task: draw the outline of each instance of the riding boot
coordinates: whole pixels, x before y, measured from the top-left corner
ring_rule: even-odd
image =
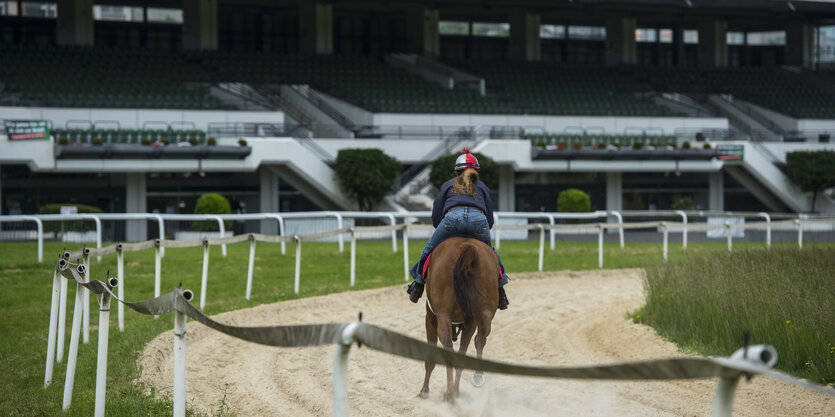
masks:
[[[504,287],[499,287],[499,303],[498,307],[500,310],[504,310],[508,308],[509,303],[507,297]]]
[[[407,287],[407,293],[409,294],[410,302],[417,303],[424,291],[424,284],[414,281]]]

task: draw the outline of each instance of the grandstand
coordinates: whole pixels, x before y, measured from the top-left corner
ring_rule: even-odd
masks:
[[[0,136],[0,213],[34,213],[45,204],[66,202],[66,187],[77,187],[77,202],[119,211],[181,212],[206,190],[228,193],[239,212],[356,208],[333,181],[333,156],[345,148],[379,148],[403,162],[405,172],[380,209],[420,208],[433,191],[426,184],[425,166],[440,154],[467,145],[494,159],[500,167],[500,180],[494,198],[498,210],[554,210],[555,200],[531,200],[570,187],[594,190],[594,209],[667,209],[675,196],[690,196],[700,208],[716,210],[835,211],[835,203],[827,193],[811,208],[809,196],[787,181],[782,169],[788,151],[832,149],[829,139],[835,128],[835,78],[832,74],[835,4],[816,1],[609,0],[600,2],[531,0],[523,7],[510,0],[491,1],[333,2],[266,0],[254,3],[159,0],[153,3],[125,1],[116,6],[91,0],[69,0],[58,5],[47,2],[0,2],[0,120],[9,121],[43,120],[50,128],[50,141],[11,140],[9,131]],[[143,146],[218,146],[211,152],[147,151]],[[103,182],[119,192],[106,196],[85,185]],[[227,151],[241,140],[252,152]],[[717,157],[730,152],[739,158],[731,162]],[[701,152],[685,154],[683,148],[698,148]]]

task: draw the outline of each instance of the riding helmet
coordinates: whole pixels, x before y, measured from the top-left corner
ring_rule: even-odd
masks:
[[[470,152],[469,148],[462,148],[462,154],[456,159],[455,168],[454,168],[456,172],[461,171],[467,168],[472,168],[479,171],[480,166],[476,157],[472,154]]]

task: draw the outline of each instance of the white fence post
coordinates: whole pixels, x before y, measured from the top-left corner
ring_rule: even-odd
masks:
[[[500,250],[501,242],[501,237],[500,235],[501,231],[497,229],[494,229],[495,241],[495,249],[496,251]],[[494,211],[494,225],[498,225],[500,217],[498,213]]]
[[[771,218],[769,214],[764,212],[760,212],[759,215],[762,216],[767,224],[766,227],[766,243],[767,249],[770,249],[771,245]]]
[[[59,312],[57,336],[56,357],[56,362],[60,364],[63,360],[65,339],[66,319],[68,292],[68,279],[61,279],[59,301]]]
[[[162,240],[165,238],[165,231],[164,220],[160,214],[151,214],[149,215],[156,219],[158,223],[158,227],[159,239]],[[163,246],[161,249],[161,257],[165,257],[165,249]],[[120,279],[120,283],[122,282]],[[121,299],[121,294],[120,297]]]
[[[299,293],[300,282],[301,246],[301,241],[299,235],[294,235],[293,237],[295,241],[296,245],[295,266],[294,286],[294,290],[295,294]]]
[[[603,234],[603,229],[604,231],[602,224],[598,223],[597,228],[598,226],[598,262],[599,268],[603,268],[603,245],[604,241]]]
[[[541,223],[538,226],[540,232],[539,247],[538,269],[539,273],[543,271],[544,251],[544,227]]]
[[[609,211],[609,214],[616,217],[618,221],[619,228],[618,229],[620,247],[622,250],[625,246],[624,232],[623,223],[623,218],[621,213],[617,211],[611,210],[613,211]]]
[[[78,347],[81,330],[81,325],[83,313],[84,292],[88,290],[79,283],[77,283],[73,316],[71,331],[71,338],[69,350],[65,381],[62,407],[64,411],[69,409],[71,405],[77,357]],[[80,265],[77,269],[83,279],[88,282],[86,269],[86,265]]]
[[[60,291],[60,280],[63,280],[56,268],[53,272],[53,282],[51,302],[49,324],[47,352],[44,385],[45,388],[51,385],[54,367],[58,315]],[[59,262],[65,262],[62,258]]]
[[[208,239],[204,239],[203,244],[204,248],[203,252],[202,275],[201,284],[200,307],[201,310],[204,310],[207,296],[207,278],[208,274],[209,254],[209,243]]]
[[[174,317],[174,375],[173,398],[173,413],[174,417],[185,417],[186,387],[186,332],[187,316],[176,309]],[[190,290],[184,290],[183,297],[189,302],[193,296]]]
[[[161,242],[159,238],[155,242],[155,279],[154,296],[155,298],[160,296],[161,278]],[[155,315],[154,318],[158,318],[160,316]]]
[[[668,225],[666,222],[661,222],[661,224],[663,231],[663,258],[666,263],[668,260],[668,238],[669,234]]]
[[[688,233],[688,227],[687,229],[688,219],[687,214],[681,210],[674,211],[682,218],[683,227],[682,232],[682,243],[683,249],[687,249]]]
[[[124,255],[122,243],[117,244],[117,279],[119,284],[118,287],[118,295],[120,299],[124,300]],[[119,302],[117,303],[118,319],[118,325],[120,332],[124,332],[124,307],[123,303]]]
[[[344,329],[342,333],[341,341],[335,354],[333,377],[334,413],[334,417],[347,417],[349,413],[348,384],[347,372],[348,364],[348,357],[351,345],[356,341],[355,337],[355,333],[359,323],[350,323]]]
[[[392,249],[395,254],[398,250],[397,245],[397,238],[396,233],[397,233],[396,229],[391,230],[392,244]],[[385,216],[389,218],[390,224],[392,226],[396,225],[396,220],[394,216],[390,213],[386,213]]]
[[[90,303],[89,292],[86,288],[82,291],[83,297],[83,344],[89,344],[90,310]],[[84,254],[83,258],[86,274],[84,277],[86,282],[90,282],[90,264],[89,260],[90,256],[90,249],[85,247],[83,250]]]
[[[209,216],[214,218],[217,220],[221,238],[225,237],[225,225],[223,219],[219,216],[215,215],[213,216]],[[228,256],[227,255],[227,248],[225,243],[221,243],[222,256],[224,257]],[[202,294],[201,296],[201,304],[202,302]]]
[[[30,220],[36,223],[37,231],[37,236],[38,258],[38,263],[43,263],[43,224],[41,219],[37,217],[33,216],[23,216],[23,220]]]
[[[794,221],[797,228],[797,235],[798,249],[802,249],[803,245],[803,227],[802,220],[798,218]]]
[[[247,277],[246,286],[246,292],[245,296],[246,300],[249,300],[251,295],[254,267],[255,254],[256,244],[255,236],[252,234],[249,235],[250,245],[250,249],[249,256]]]
[[[408,224],[404,224],[403,229],[403,250],[404,272],[404,280],[408,281],[410,276],[409,273],[409,257],[408,234]]]
[[[111,299],[110,293],[104,291],[101,295],[101,301],[99,319],[98,349],[97,360],[97,367],[95,393],[95,417],[104,417],[106,389],[106,381],[108,354],[109,322]],[[118,285],[118,278],[108,278],[105,284],[109,290]]]
[[[551,228],[550,233],[550,250],[554,251],[555,247],[555,242],[556,230],[553,226],[555,225],[555,220],[554,215],[550,214],[548,214],[549,224],[553,227]]]
[[[353,226],[349,228],[351,236],[350,273],[350,285],[352,288],[355,284],[356,264],[356,232]]]
[[[727,243],[728,251],[732,253],[732,232],[731,225],[729,222],[725,222],[725,227],[727,234]]]

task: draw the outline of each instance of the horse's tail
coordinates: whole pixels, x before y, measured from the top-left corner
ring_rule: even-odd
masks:
[[[461,253],[453,268],[453,288],[457,303],[462,312],[463,316],[465,322],[471,322],[473,318],[472,296],[474,279],[471,269],[475,263],[477,254],[476,248],[470,244],[465,244]]]

